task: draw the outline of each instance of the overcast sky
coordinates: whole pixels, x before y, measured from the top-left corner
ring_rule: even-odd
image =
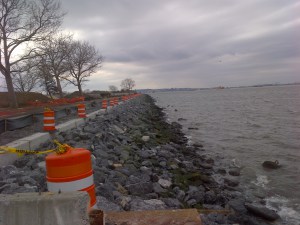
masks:
[[[63,28],[75,34],[76,38],[88,41],[97,47],[105,58],[103,68],[96,74],[91,77],[90,81],[85,85],[84,89],[107,89],[109,85],[115,85],[119,87],[121,80],[129,77],[135,80],[138,88],[204,87],[251,85],[255,84],[280,82],[281,83],[300,81],[300,0],[294,0],[85,0],[62,0],[62,6],[67,12],[64,22]]]

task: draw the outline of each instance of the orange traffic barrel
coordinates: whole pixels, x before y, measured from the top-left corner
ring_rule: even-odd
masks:
[[[43,121],[44,125],[44,131],[54,131],[55,129],[55,112],[49,109],[48,109],[44,111],[44,117]]]
[[[107,109],[107,100],[103,100],[102,103],[102,109]]]
[[[85,104],[78,104],[78,116],[81,118],[86,118],[86,115]]]
[[[118,105],[118,97],[117,97],[115,98],[114,99],[114,105]]]
[[[114,106],[114,99],[110,99],[110,106]]]
[[[47,183],[48,191],[53,192],[84,191],[88,193],[90,197],[90,207],[93,207],[96,203],[95,185],[94,184],[92,165],[91,156],[91,152],[87,150],[82,148],[72,149],[70,148],[66,153],[62,154],[50,153],[46,158],[46,165]]]

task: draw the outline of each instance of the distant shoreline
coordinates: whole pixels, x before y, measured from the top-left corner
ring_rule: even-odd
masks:
[[[144,93],[162,92],[166,92],[185,91],[192,91],[203,90],[222,89],[229,89],[242,88],[261,87],[266,87],[285,86],[296,86],[300,85],[300,82],[295,82],[297,83],[278,84],[263,84],[259,85],[241,86],[237,86],[220,88],[220,85],[219,87],[203,88],[171,88],[153,89],[142,89],[136,90],[137,92]]]

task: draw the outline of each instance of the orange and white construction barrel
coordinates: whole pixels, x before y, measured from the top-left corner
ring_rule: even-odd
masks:
[[[90,151],[82,148],[72,149],[70,148],[66,153],[62,154],[50,153],[46,158],[46,165],[47,183],[48,191],[53,192],[58,192],[81,191],[85,191],[89,194],[90,200],[90,207],[95,206],[96,202],[96,198],[95,189]]]
[[[102,100],[102,109],[107,109],[107,100]]]
[[[43,120],[44,126],[44,131],[55,131],[55,112],[49,109],[46,109],[44,112],[44,116]]]
[[[115,98],[114,99],[114,105],[118,105],[118,97],[117,97]]]
[[[78,104],[78,116],[81,118],[86,118],[86,113],[85,104]]]
[[[114,99],[110,99],[110,106],[112,106],[113,108],[114,104]]]

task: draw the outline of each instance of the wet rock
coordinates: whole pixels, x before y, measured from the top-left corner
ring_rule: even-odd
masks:
[[[125,133],[125,130],[122,129],[116,125],[112,125],[112,126],[118,133],[123,134]]]
[[[160,161],[159,164],[161,167],[166,168],[167,166],[167,162],[165,161]]]
[[[199,130],[199,128],[195,127],[188,127],[189,130]]]
[[[245,206],[247,210],[255,215],[265,219],[269,221],[274,221],[280,218],[280,216],[273,210],[271,210],[263,206],[261,206],[250,204],[245,204]]]
[[[229,201],[228,204],[234,211],[244,214],[248,211],[247,210],[245,207],[245,201],[246,200],[242,199],[238,198],[240,199],[234,199]]]
[[[226,175],[226,173],[227,173],[225,169],[220,168],[220,169],[217,170],[217,174],[218,173],[222,175]]]
[[[143,161],[141,165],[144,166],[151,167],[152,166],[152,162],[148,160],[144,160],[146,161]]]
[[[162,201],[157,199],[146,200],[138,199],[132,199],[130,203],[129,203],[131,212],[132,211],[150,210],[162,210],[167,208],[166,204]]]
[[[6,194],[23,193],[35,192],[37,191],[37,187],[36,186],[32,186],[28,185],[20,186],[18,184],[14,183],[10,184],[7,184],[1,187],[0,189],[0,193],[2,194]]]
[[[215,222],[215,224],[228,224],[227,221],[227,216],[223,214],[215,213],[211,213],[206,216],[208,218],[206,218],[209,222],[206,224],[210,224],[210,225]]]
[[[161,185],[157,183],[153,183],[153,190],[155,193],[159,193],[158,194],[167,192],[167,190],[161,187]]]
[[[264,168],[273,169],[277,169],[281,167],[281,166],[277,160],[276,161],[272,162],[274,161],[264,161],[262,165]]]
[[[153,184],[150,182],[145,182],[143,183],[139,183],[128,185],[126,187],[130,194],[132,195],[136,195],[140,196],[153,192]]]
[[[195,199],[191,199],[186,202],[189,207],[193,207],[194,206],[198,203],[197,202]]]
[[[116,191],[115,187],[111,184],[110,183],[107,183],[103,184],[98,184],[96,187],[96,195],[98,196],[102,196],[106,198],[111,201],[113,201],[114,197],[113,195],[113,191]]]
[[[233,178],[224,178],[224,183],[231,187],[235,187],[239,185],[239,181],[237,179]]]
[[[140,139],[142,139],[142,141],[146,142],[150,141],[150,136],[144,136]]]
[[[185,197],[185,192],[183,190],[179,190],[177,194],[176,193],[176,198],[181,201],[183,201]]]
[[[4,179],[11,177],[14,177],[17,173],[18,175],[18,170],[15,166],[11,165],[7,165],[9,166],[5,166],[1,168],[0,175],[1,175],[0,177]]]
[[[197,165],[205,169],[212,169],[213,167],[213,165],[212,164],[204,163],[200,163]]]
[[[187,119],[182,118],[178,118],[178,121],[187,121]]]
[[[23,177],[19,177],[17,180],[17,181],[20,186],[25,186],[23,185],[27,184],[31,186],[36,186],[37,184],[36,180],[35,180],[28,176],[21,176]]]
[[[175,170],[179,168],[177,164],[171,164],[169,167],[170,169]]]
[[[240,169],[238,168],[233,168],[229,170],[228,173],[233,176],[240,176]]]
[[[204,203],[209,204],[215,204],[216,202],[217,197],[214,191],[207,191],[206,193],[205,191],[204,198]]]
[[[171,198],[163,198],[161,199],[168,207],[176,209],[183,208],[183,204],[177,199]]]
[[[106,212],[111,211],[120,211],[123,209],[120,206],[110,201],[104,197],[102,196],[98,196],[96,197],[97,201],[97,208]]]
[[[163,188],[169,188],[172,184],[172,182],[168,180],[163,179],[159,179],[158,182]]]
[[[201,190],[194,186],[189,186],[189,190],[186,192],[186,196],[187,195],[185,199],[187,200],[190,199],[195,199],[196,201],[196,203],[202,203],[200,204],[204,203],[205,196],[204,191]]]
[[[20,157],[13,163],[15,167],[16,166],[17,168],[21,168],[25,167],[30,159],[28,156],[23,156],[25,157]]]
[[[157,152],[157,155],[164,158],[165,159],[172,157],[174,155],[172,153],[166,150],[161,150]]]

